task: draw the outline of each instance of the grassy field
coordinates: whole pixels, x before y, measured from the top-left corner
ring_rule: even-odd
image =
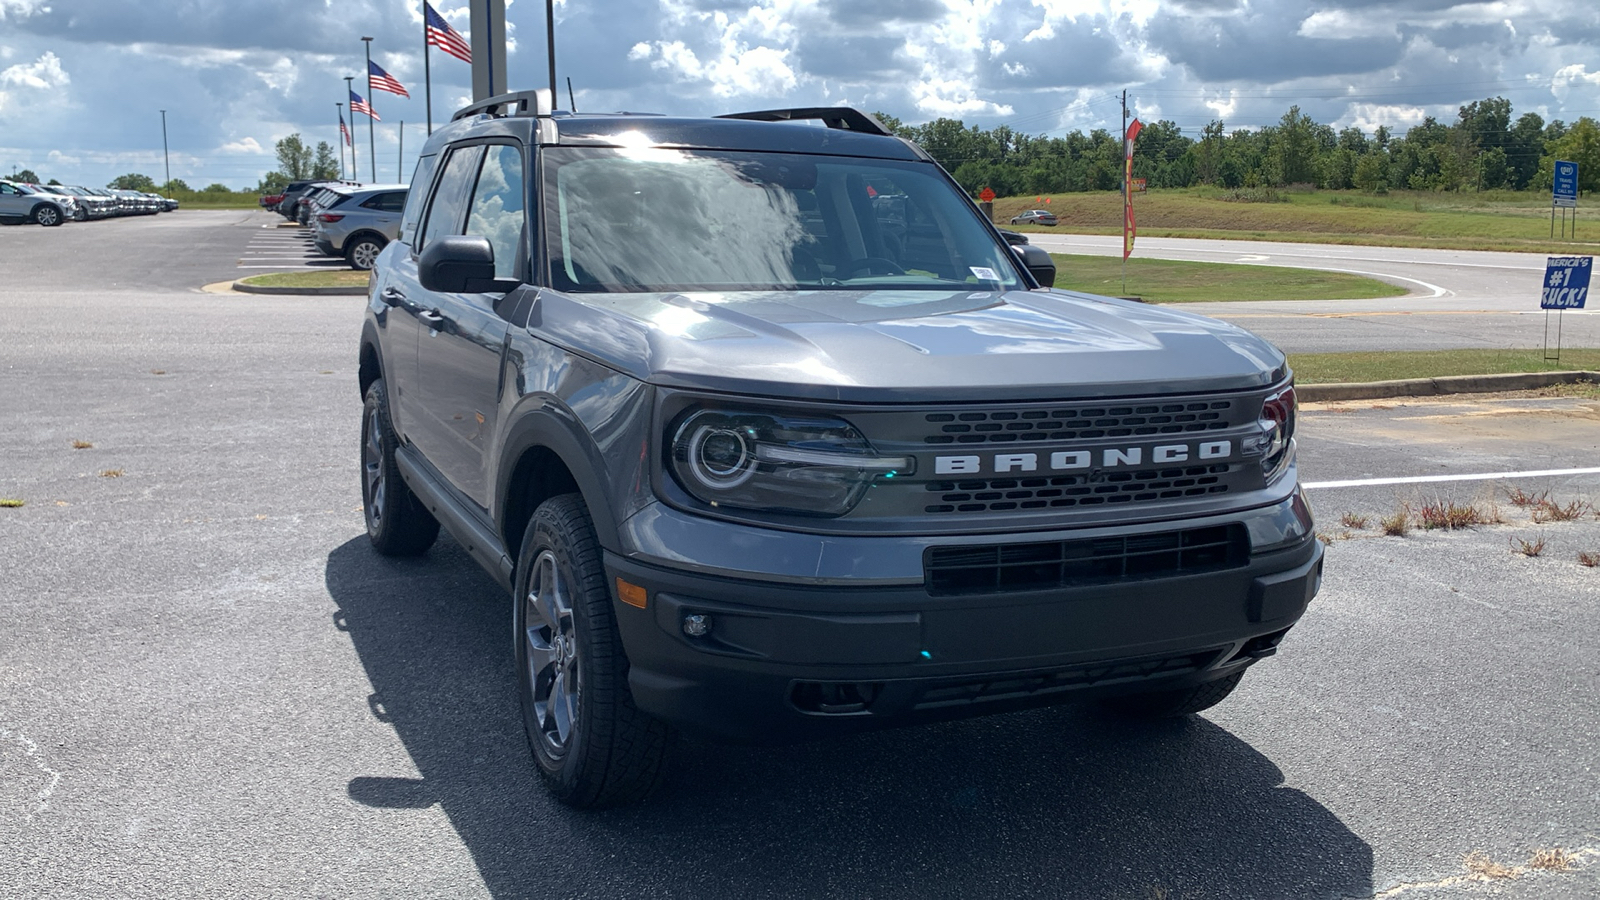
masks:
[[[1137,297],[1148,302],[1171,303],[1222,301],[1362,299],[1404,295],[1407,289],[1361,276],[1295,268],[1131,258],[1127,261],[1126,291],[1123,279],[1123,261],[1117,257],[1051,254],[1057,266],[1056,288],[1104,295]]]
[[[1600,371],[1600,348],[1563,348],[1559,361],[1544,361],[1542,349],[1520,350],[1452,350],[1442,351],[1291,354],[1288,359],[1299,383],[1346,383],[1449,376],[1554,371]]]
[[[1242,202],[1226,199],[1231,193],[1213,188],[1155,190],[1134,196],[1139,236],[1273,240],[1297,242],[1593,254],[1600,250],[1600,214],[1581,210],[1576,226],[1569,217],[1569,238],[1575,228],[1580,241],[1551,240],[1549,196],[1543,193],[1505,191],[1461,194],[1399,191],[1379,196],[1352,191],[1276,190],[1277,202]],[[1005,198],[995,201],[995,222],[1020,231],[1121,234],[1121,197],[1115,192],[1053,194],[1049,205],[1040,205],[1036,196]],[[1043,206],[1061,218],[1057,228],[1006,225],[1010,217],[1026,209]]]
[[[248,284],[266,287],[335,287],[366,286],[369,281],[369,273],[364,271],[334,269],[323,271],[287,273],[276,273],[251,276],[241,280]]]

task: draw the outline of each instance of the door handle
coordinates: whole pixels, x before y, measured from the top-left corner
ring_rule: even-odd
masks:
[[[406,299],[405,294],[397,288],[391,286],[384,288],[380,295],[382,300],[388,305],[393,306],[397,306],[404,303]]]
[[[444,317],[436,310],[424,310],[418,313],[418,321],[432,329],[437,330],[444,322]]]

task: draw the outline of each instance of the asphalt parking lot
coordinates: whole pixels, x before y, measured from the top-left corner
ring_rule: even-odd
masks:
[[[1447,897],[1592,898],[1600,891],[1600,569],[1579,565],[1578,552],[1600,553],[1600,518],[1535,523],[1510,491],[1600,504],[1600,439],[1600,393],[1308,405],[1301,423],[1301,470],[1330,546],[1324,591],[1276,657],[1260,664],[1228,702],[1186,722],[1118,726],[1066,707],[776,749],[683,744],[668,789],[641,808],[583,815],[553,805],[538,786],[516,708],[507,598],[449,538],[417,562],[382,559],[366,546],[357,475],[356,347],[363,299],[201,294],[199,285],[234,278],[261,213],[179,213],[158,218],[0,231],[0,305],[7,311],[0,380],[0,496],[27,502],[0,510],[0,897],[1102,897],[1153,898]],[[1504,523],[1386,538],[1376,524],[1400,505],[1472,503]],[[1558,847],[1575,856],[1573,872],[1527,869],[1530,853]],[[1474,881],[1464,861],[1471,854],[1510,869],[1508,877]],[[1514,553],[1516,542],[1543,539],[1541,556]],[[94,245],[96,266],[72,255]]]

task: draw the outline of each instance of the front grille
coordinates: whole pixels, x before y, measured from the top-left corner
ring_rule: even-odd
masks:
[[[1228,414],[1235,404],[1230,400],[1194,401],[1117,406],[1084,406],[1068,408],[981,412],[946,412],[925,414],[925,421],[939,426],[938,432],[924,437],[925,444],[966,444],[1064,440],[1190,433],[1228,429],[1232,424]]]
[[[1194,529],[1064,541],[930,548],[925,555],[925,585],[932,595],[952,595],[1043,590],[1128,580],[1168,577],[1180,574],[1194,574],[1242,566],[1248,561],[1248,539],[1243,526],[1238,523]]]
[[[1230,489],[1221,478],[1234,469],[1232,464],[1106,473],[1093,480],[1084,475],[929,482],[924,489],[935,496],[924,508],[925,513],[962,513],[1061,508],[1169,500],[1225,493]]]
[[[1216,660],[1220,651],[1210,651],[1160,658],[1098,662],[1067,668],[1019,674],[994,675],[930,687],[922,692],[913,705],[913,709],[930,709],[1025,698],[1093,686],[1168,677],[1204,670]]]

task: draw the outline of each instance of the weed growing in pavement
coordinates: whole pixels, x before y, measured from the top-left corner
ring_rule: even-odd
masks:
[[[74,449],[88,449],[93,448],[94,444],[90,442],[76,439],[71,442],[71,447]]]
[[[122,477],[125,473],[125,469],[110,469],[104,470],[99,473],[99,477],[110,478],[115,478]]]
[[[1530,494],[1524,491],[1519,487],[1510,487],[1507,492],[1509,502],[1520,508],[1535,507],[1548,499],[1548,491],[1537,494]]]
[[[1366,528],[1369,521],[1369,517],[1351,512],[1345,512],[1341,517],[1339,521],[1342,526],[1347,528],[1360,530]]]
[[[1507,879],[1516,877],[1518,871],[1495,862],[1480,850],[1474,850],[1463,859],[1463,864],[1469,873],[1481,879]]]
[[[1574,867],[1575,856],[1560,847],[1535,850],[1530,857],[1528,864],[1529,868],[1551,871],[1569,871]]]
[[[11,498],[0,498],[0,508],[19,508],[24,506],[26,501],[21,499]]]
[[[1436,529],[1455,530],[1490,523],[1495,519],[1487,515],[1474,504],[1458,504],[1453,501],[1435,500],[1421,504],[1416,513],[1417,522],[1425,529]]]
[[[1590,505],[1583,501],[1575,501],[1562,505],[1544,498],[1534,506],[1532,515],[1533,521],[1537,523],[1573,521],[1580,518],[1591,509]]]
[[[1397,536],[1404,537],[1409,533],[1411,516],[1408,508],[1401,508],[1392,515],[1380,519],[1380,528],[1385,536]]]
[[[1593,553],[1585,551],[1580,551],[1577,555],[1577,559],[1580,564],[1586,567],[1595,567],[1600,566],[1600,553]]]
[[[1527,557],[1537,557],[1542,554],[1546,546],[1546,540],[1542,534],[1533,541],[1517,538],[1510,538],[1512,550]]]

